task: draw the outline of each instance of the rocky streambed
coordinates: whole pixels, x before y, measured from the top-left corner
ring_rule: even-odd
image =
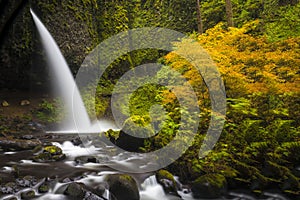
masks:
[[[46,133],[42,125],[28,121],[15,119],[10,121],[15,128],[8,134],[8,130],[1,132],[3,133],[0,137],[0,145],[1,149],[0,156],[0,175],[1,179],[0,194],[0,199],[53,199],[58,200],[63,199],[110,200],[171,200],[182,199],[186,200],[201,199],[233,199],[246,200],[257,199],[258,197],[245,190],[228,190],[226,179],[218,174],[210,174],[202,176],[194,182],[185,185],[180,182],[178,177],[174,177],[171,173],[165,170],[161,170],[147,173],[126,173],[116,170],[116,165],[121,165],[126,168],[127,167],[142,166],[150,163],[144,163],[143,155],[138,154],[134,157],[124,154],[116,155],[112,155],[113,149],[111,146],[103,144],[101,148],[97,145],[90,144],[89,146],[83,145],[80,137],[76,134],[62,134]],[[259,196],[260,199],[277,200],[288,198],[275,191],[271,191]],[[100,135],[95,135],[96,139]]]

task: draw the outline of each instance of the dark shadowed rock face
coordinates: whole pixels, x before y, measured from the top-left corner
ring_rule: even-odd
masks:
[[[84,3],[81,1],[63,1],[58,3],[57,1],[48,1],[28,0],[18,1],[12,0],[3,2],[0,7],[0,69],[0,88],[17,89],[29,89],[33,86],[42,86],[47,83],[49,78],[47,74],[46,62],[36,29],[29,11],[31,7],[37,14],[53,36],[57,43],[75,75],[75,73],[85,57],[87,53],[88,49],[92,49],[97,43],[95,28],[96,26],[91,15],[95,6],[91,3]],[[21,6],[19,2],[24,2]],[[76,10],[76,15],[74,12],[74,7]]]

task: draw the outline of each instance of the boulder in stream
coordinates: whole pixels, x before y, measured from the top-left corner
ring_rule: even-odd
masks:
[[[44,162],[59,161],[65,159],[66,156],[65,155],[60,148],[54,145],[52,145],[44,147],[42,152],[32,158],[36,162]]]
[[[90,191],[89,190],[87,186],[85,184],[77,182],[73,182],[64,187],[65,188],[63,193],[72,199],[77,200],[105,200],[105,199],[97,195]]]
[[[159,170],[156,174],[156,178],[159,184],[163,186],[164,191],[168,194],[174,195],[176,196],[180,196],[177,191],[177,187],[176,182],[172,174],[166,170]]]
[[[136,182],[130,175],[120,174],[111,174],[106,177],[106,180],[109,186],[109,190],[114,196],[117,200],[139,200],[140,198],[138,187]]]
[[[35,196],[35,192],[32,190],[28,190],[21,193],[21,199],[24,200],[22,199],[26,200],[33,199]]]

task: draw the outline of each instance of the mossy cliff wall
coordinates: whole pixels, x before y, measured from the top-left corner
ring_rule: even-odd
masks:
[[[7,1],[0,1],[2,11],[0,15],[0,29],[1,33],[0,44],[0,88],[17,89],[28,89],[33,85],[46,85],[48,81],[47,68],[45,60],[37,32],[30,14],[30,8],[32,8],[40,18],[54,38],[66,59],[74,74],[77,71],[87,53],[98,43],[95,20],[93,18],[93,13],[97,12],[97,3],[91,0],[59,1],[51,0],[45,0],[19,1],[15,0]]]

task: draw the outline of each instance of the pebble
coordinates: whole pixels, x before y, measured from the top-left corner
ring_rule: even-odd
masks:
[[[30,101],[28,100],[22,100],[20,103],[21,107],[22,106],[30,105]]]
[[[4,107],[8,107],[9,105],[9,103],[8,102],[4,100],[5,101],[2,101],[1,105]]]

